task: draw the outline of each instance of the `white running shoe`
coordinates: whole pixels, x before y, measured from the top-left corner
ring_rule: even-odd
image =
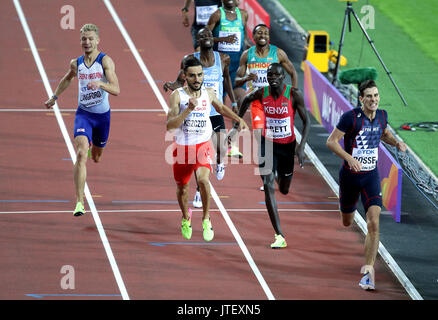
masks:
[[[371,265],[368,269],[369,270],[365,270],[365,266],[363,266],[361,270],[361,273],[363,273],[363,276],[360,281],[359,284],[360,287],[365,290],[375,290],[375,282],[374,269]]]
[[[215,173],[217,180],[222,180],[224,178],[225,172],[225,167],[224,163],[219,163],[221,164],[216,164]]]
[[[375,285],[370,273],[368,272],[364,274],[359,283],[359,285],[362,289],[367,290],[375,290]]]
[[[196,192],[193,202],[193,206],[196,208],[202,208],[202,201],[201,196],[199,191],[196,191]]]

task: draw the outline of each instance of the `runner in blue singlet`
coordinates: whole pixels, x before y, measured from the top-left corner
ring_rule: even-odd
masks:
[[[365,264],[360,271],[364,274],[359,284],[365,290],[375,290],[374,273],[374,265],[379,245],[379,219],[382,203],[380,180],[377,167],[378,157],[378,147],[381,140],[396,147],[403,152],[407,149],[405,143],[397,140],[387,128],[387,111],[378,109],[380,98],[378,88],[373,80],[369,80],[362,83],[359,88],[361,107],[345,112],[341,117],[339,122],[327,140],[327,147],[344,160],[339,176],[340,200],[340,208],[343,225],[350,226],[354,220],[357,202],[360,195],[365,210],[368,230],[365,242]],[[338,141],[344,139],[344,150]]]

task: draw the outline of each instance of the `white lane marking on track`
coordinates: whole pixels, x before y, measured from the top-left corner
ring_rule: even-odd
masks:
[[[136,48],[131,38],[122,23],[117,13],[109,0],[103,0],[114,20],[131,51],[153,90],[163,109],[167,114],[168,110],[167,103],[158,88]],[[243,253],[269,300],[276,300],[265,280],[261,274],[258,268],[231,220],[228,215],[211,183],[210,182],[211,193],[217,205],[220,209],[220,211],[237,241]]]
[[[87,184],[85,184],[85,190],[84,190],[89,207],[95,222],[96,226],[109,261],[118,286],[124,300],[129,300],[129,297],[112,251],[104,229],[99,216]],[[46,92],[50,98],[53,94],[53,93],[46,73],[38,52],[31,32],[26,20],[23,10],[18,0],[13,0],[21,23],[25,34],[28,41],[38,69],[42,79]],[[69,152],[74,164],[76,160],[76,154],[65,125],[57,103],[53,107],[54,112]]]
[[[163,213],[172,212],[180,212],[180,209],[139,209],[117,210],[104,210],[100,209],[99,212],[102,213],[144,213],[165,212]],[[0,214],[21,214],[52,213],[66,213],[72,211],[50,210],[51,211],[44,210],[39,211],[0,211]],[[303,213],[312,212],[322,212],[320,213],[329,212],[338,212],[338,210],[330,210],[322,209],[320,210],[316,209],[278,209],[278,211],[287,212],[305,212]],[[257,213],[261,212],[264,214],[266,213],[266,209],[248,209],[227,209],[228,212],[243,212],[246,214]],[[202,212],[202,209],[192,209],[193,212]],[[220,211],[220,209],[210,209],[210,212]]]

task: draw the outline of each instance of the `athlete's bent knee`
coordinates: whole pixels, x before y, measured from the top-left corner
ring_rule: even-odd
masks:
[[[101,158],[101,155],[93,155],[93,157],[92,158],[95,163],[96,163],[100,162]]]
[[[374,206],[369,207],[367,213],[367,228],[369,233],[378,233],[379,231],[379,218],[381,210],[382,209],[378,206],[372,205]]]
[[[85,163],[87,160],[88,154],[88,150],[84,150],[83,148],[79,149],[78,148],[77,155],[77,162],[81,163]]]
[[[345,213],[341,212],[343,226],[347,227],[351,226],[354,220],[354,216],[355,212],[349,213]]]
[[[200,179],[199,177],[197,181],[200,188],[205,187],[207,187],[209,184],[209,179],[205,177],[201,177]]]
[[[289,192],[289,188],[282,188],[280,187],[279,189],[280,193],[284,194],[282,195],[287,195]]]

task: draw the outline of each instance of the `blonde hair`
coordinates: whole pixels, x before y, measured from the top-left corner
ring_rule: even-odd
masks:
[[[94,31],[98,37],[99,35],[99,30],[97,26],[93,24],[89,23],[87,24],[85,24],[81,27],[80,32],[81,33],[89,31]]]

